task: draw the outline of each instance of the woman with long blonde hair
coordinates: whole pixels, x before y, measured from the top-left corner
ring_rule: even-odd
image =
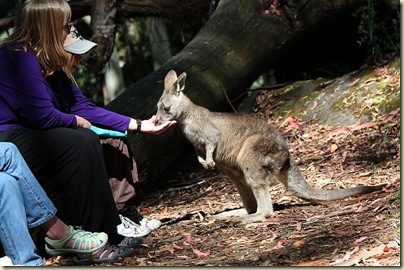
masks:
[[[73,225],[81,226],[84,230],[107,233],[110,244],[106,246],[87,258],[83,258],[82,262],[118,261],[134,254],[130,249],[140,246],[141,238],[125,237],[117,233],[117,225],[121,223],[109,185],[100,142],[96,134],[89,129],[91,125],[90,121],[102,127],[107,118],[116,130],[137,130],[154,134],[158,134],[174,123],[159,126],[155,126],[151,120],[137,121],[129,117],[113,113],[97,107],[74,95],[66,96],[66,92],[62,91],[67,85],[72,86],[71,71],[62,69],[68,65],[70,55],[63,50],[63,42],[70,30],[71,8],[65,0],[28,0],[23,3],[16,16],[15,32],[0,45],[0,141],[15,143],[32,172],[59,210],[59,216]],[[49,84],[51,80],[62,87],[57,89]]]

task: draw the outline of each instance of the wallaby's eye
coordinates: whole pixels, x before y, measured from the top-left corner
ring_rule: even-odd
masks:
[[[169,113],[170,109],[170,107],[164,107],[164,109],[165,113]]]

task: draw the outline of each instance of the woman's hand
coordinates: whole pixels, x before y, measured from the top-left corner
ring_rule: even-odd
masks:
[[[175,120],[166,122],[157,126],[154,122],[155,116],[152,116],[150,119],[141,121],[141,128],[140,132],[145,133],[157,135],[163,132],[171,126],[175,124],[176,122]],[[137,124],[135,119],[131,119],[131,121],[129,125],[128,130],[135,131],[137,131]]]
[[[84,118],[76,115],[77,124],[76,127],[79,128],[86,128],[90,129],[91,127],[91,123]]]

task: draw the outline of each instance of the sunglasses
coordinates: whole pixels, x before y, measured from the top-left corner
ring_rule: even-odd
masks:
[[[73,26],[74,25],[70,22],[65,25],[64,26],[65,29],[68,30],[69,33],[70,31]]]
[[[79,33],[77,29],[72,30],[74,31],[70,31],[70,34],[72,38],[76,39],[80,39],[82,40],[83,38],[80,33]]]

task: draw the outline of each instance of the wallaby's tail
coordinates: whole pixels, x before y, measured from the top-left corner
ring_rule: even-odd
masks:
[[[310,186],[305,180],[303,176],[292,159],[290,159],[290,167],[288,171],[288,184],[287,189],[295,195],[303,199],[313,201],[328,201],[341,199],[353,196],[356,196],[373,192],[381,189],[386,185],[368,186],[360,186],[352,188],[336,190],[317,190]]]

